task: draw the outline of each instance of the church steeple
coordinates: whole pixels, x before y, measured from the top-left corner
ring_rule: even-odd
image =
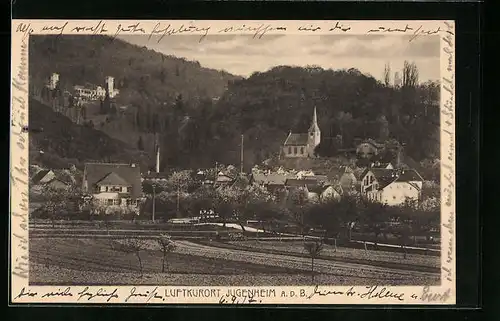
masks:
[[[321,132],[318,123],[316,107],[314,107],[313,116],[312,122],[308,132],[308,151],[309,157],[314,157],[314,151],[316,147],[320,144],[321,138]]]
[[[316,107],[314,107],[312,122],[310,128],[309,127],[309,132],[320,132],[317,120],[317,114]]]

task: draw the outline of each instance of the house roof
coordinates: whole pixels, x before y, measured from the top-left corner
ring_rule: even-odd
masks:
[[[96,182],[96,185],[113,185],[124,186],[128,186],[132,185],[132,184],[128,182],[119,175],[114,172],[111,172],[104,177],[100,180]]]
[[[284,143],[285,146],[299,146],[297,145],[303,146],[307,145],[308,141],[308,134],[306,133],[298,133],[296,134],[290,133]]]
[[[32,181],[34,184],[38,184],[51,170],[41,170],[35,174],[32,179]]]
[[[303,176],[302,178],[306,180],[313,180],[317,182],[327,182],[328,180],[328,176],[326,175],[314,175],[310,176]]]
[[[379,189],[382,189],[394,181],[397,177],[396,178],[397,171],[392,169],[378,168],[369,168],[365,169],[360,177],[362,179],[369,173],[367,172],[372,172],[378,182]]]
[[[305,179],[299,179],[293,178],[291,179],[287,179],[285,183],[286,187],[306,187],[310,192],[310,190],[315,188],[318,186],[324,186],[315,180]]]
[[[137,165],[109,163],[86,163],[85,165],[83,183],[87,182],[87,188],[90,189],[98,182],[103,180],[109,173],[114,173],[125,181],[127,185],[131,185],[132,189],[131,194],[131,198],[139,198],[142,193],[142,189],[140,169]],[[85,191],[85,183],[83,187]]]
[[[230,176],[225,174],[220,174],[219,172],[219,175],[217,177],[216,182],[227,182],[235,180]]]
[[[32,181],[33,184],[39,184],[42,179],[48,174],[51,172],[54,174],[55,179],[67,185],[71,183],[72,179],[66,174],[65,174],[63,170],[56,170],[44,169],[46,170],[41,170],[33,176]],[[50,182],[45,182],[47,183],[51,182],[49,181]]]
[[[379,190],[384,188],[393,182],[397,181],[400,182],[423,181],[423,178],[419,175],[417,171],[412,169],[408,170],[403,170],[399,171],[394,169],[376,168],[366,168],[360,178],[364,178],[368,172],[372,172],[376,178],[379,184]]]
[[[69,183],[56,177],[56,178],[51,179],[51,180],[46,183],[48,185],[55,182],[59,182],[65,185],[69,185]]]
[[[397,181],[424,181],[424,179],[422,177],[416,170],[412,169],[407,169],[409,170],[402,170],[399,175]]]
[[[252,177],[253,181],[259,184],[268,185],[285,185],[286,180],[291,178],[293,177],[292,175],[276,174],[252,173]]]

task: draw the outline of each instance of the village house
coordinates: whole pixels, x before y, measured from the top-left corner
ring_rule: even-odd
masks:
[[[295,189],[301,190],[307,193],[307,199],[312,202],[321,202],[329,200],[335,199],[339,200],[342,194],[342,190],[341,187],[336,187],[326,182],[312,179],[287,179],[285,185],[288,192]]]
[[[131,206],[137,208],[138,202],[142,197],[142,189],[140,168],[135,164],[96,163],[87,163],[84,170],[82,186],[83,192],[91,195],[102,204],[108,206]]]
[[[316,108],[314,108],[312,122],[310,127],[307,133],[294,133],[290,132],[285,141],[282,148],[282,153],[285,158],[310,158],[315,157],[314,151],[316,147],[320,144],[321,138],[321,132],[317,120],[317,115]]]
[[[233,184],[235,180],[235,177],[234,177],[228,173],[226,173],[222,171],[220,171],[217,175],[216,180],[215,178],[214,186],[228,186]]]
[[[284,189],[286,180],[296,177],[290,174],[266,173],[253,173],[250,178],[250,184],[255,184],[266,188],[269,192],[274,194],[278,193]]]
[[[369,139],[360,143],[356,148],[356,153],[359,157],[367,159],[373,158],[371,157],[376,156],[385,148],[385,145],[381,143],[376,142],[375,140]]]
[[[411,169],[407,170],[398,170],[382,168],[366,168],[361,177],[361,195],[371,200],[389,205],[402,205],[407,199],[419,201],[421,198],[422,185],[424,180],[417,171]]]
[[[113,98],[120,92],[114,88],[114,78],[109,76],[105,78],[105,87],[99,86],[100,85],[87,84],[86,86],[76,85],[72,88],[76,97],[82,98],[86,100],[95,100],[104,99],[106,95],[106,90],[109,94],[109,98]]]
[[[62,190],[67,189],[71,186],[70,180],[65,177],[58,171],[47,169],[41,170],[36,173],[31,180],[32,185],[39,187],[49,187],[49,188]]]

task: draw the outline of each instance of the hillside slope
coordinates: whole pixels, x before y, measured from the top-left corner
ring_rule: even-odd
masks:
[[[30,73],[31,81],[41,87],[52,73],[56,72],[60,74],[60,83],[62,88],[68,89],[75,85],[84,85],[88,83],[104,85],[104,76],[111,76],[115,78],[115,86],[121,91],[117,99],[119,103],[136,105],[144,108],[148,105],[154,106],[174,102],[179,94],[187,101],[219,96],[224,92],[228,81],[240,78],[225,72],[201,67],[199,63],[171,56],[167,56],[146,48],[133,45],[123,41],[106,36],[30,36]]]
[[[30,137],[30,164],[51,168],[67,168],[69,164],[73,164],[81,168],[85,161],[100,161],[135,162],[141,164],[148,161],[147,157],[139,152],[131,148],[126,144],[122,142],[111,138],[101,131],[85,126],[75,124],[66,117],[53,111],[50,107],[42,104],[34,99],[30,99],[29,119]]]

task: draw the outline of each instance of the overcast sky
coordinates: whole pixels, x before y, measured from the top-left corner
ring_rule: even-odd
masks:
[[[419,70],[420,82],[439,79],[439,56],[440,40],[439,36],[421,36],[410,42],[409,36],[390,35],[386,36],[372,35],[334,35],[316,36],[290,35],[280,36],[266,35],[260,39],[254,39],[250,36],[232,35],[216,35],[208,36],[199,44],[200,36],[167,36],[158,44],[158,37],[148,40],[148,36],[122,36],[121,39],[136,45],[145,46],[161,53],[198,61],[202,66],[215,69],[222,69],[234,74],[246,77],[257,71],[262,72],[278,65],[288,65],[295,66],[318,65],[326,69],[344,69],[355,68],[380,80],[383,76],[384,65],[389,62],[393,73],[402,69],[404,60],[415,62]]]

